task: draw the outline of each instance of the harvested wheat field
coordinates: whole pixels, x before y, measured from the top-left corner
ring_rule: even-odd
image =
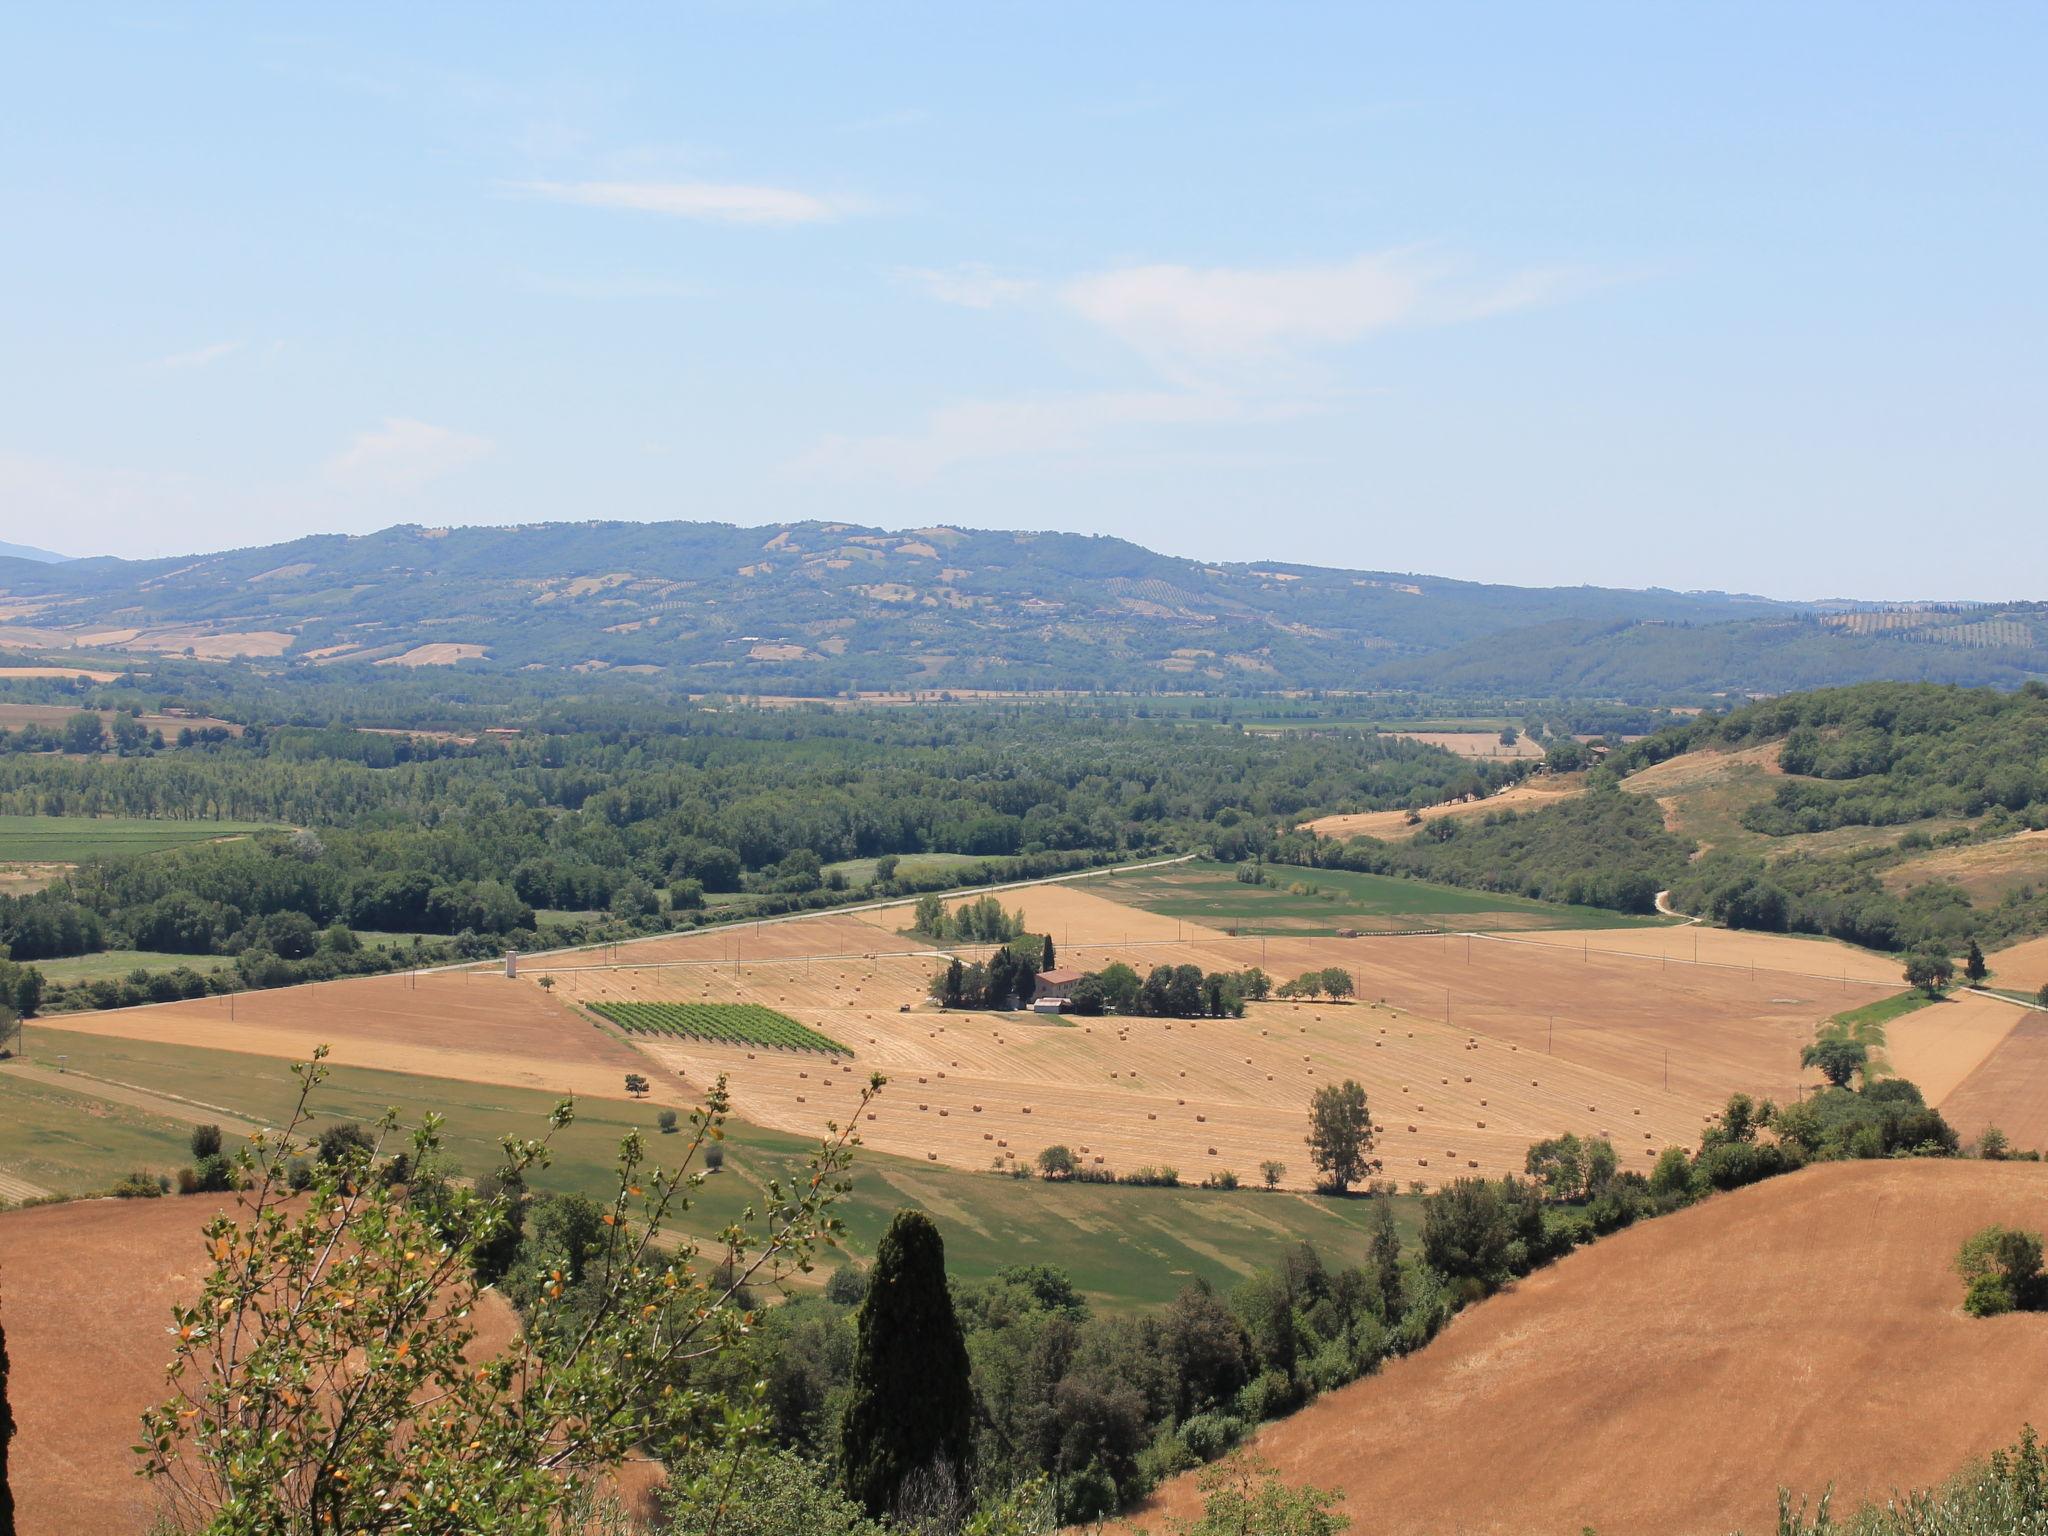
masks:
[[[864,913],[827,913],[701,930],[691,933],[521,957],[521,975],[538,975],[553,969],[596,965],[647,966],[671,964],[722,964],[807,956],[863,957],[871,954],[923,952],[928,942],[897,930],[911,921],[912,908],[907,904]]]
[[[1513,746],[1501,744],[1497,731],[1387,731],[1380,734],[1438,747],[1461,757],[1476,759],[1498,758],[1507,759],[1544,757],[1546,748],[1519,733]]]
[[[625,1072],[645,1069],[645,1061],[627,1046],[542,991],[489,972],[442,972],[368,977],[128,1009],[65,1015],[63,1027],[80,1032],[303,1060],[315,1045],[328,1044],[335,1063],[564,1093],[623,1099]],[[656,1082],[656,1099],[681,1102],[688,1094]]]
[[[1105,897],[1074,882],[1058,882],[993,893],[1008,911],[1022,911],[1026,931],[1052,935],[1057,947],[1109,941],[1128,942],[1221,937],[1220,933],[1197,924],[1154,913]],[[979,898],[971,895],[948,903],[949,911]]]
[[[2048,936],[2040,936],[1997,951],[1986,957],[1991,970],[1991,981],[2001,988],[2032,993],[2048,985]]]
[[[1122,1171],[1166,1161],[1191,1180],[1225,1168],[1244,1178],[1270,1157],[1288,1163],[1290,1187],[1311,1181],[1300,1138],[1307,1099],[1318,1085],[1355,1076],[1368,1090],[1388,1176],[1434,1184],[1463,1173],[1519,1171],[1529,1141],[1569,1130],[1612,1137],[1627,1166],[1647,1168],[1664,1145],[1696,1143],[1701,1123],[1736,1089],[1788,1099],[1802,1087],[1797,1053],[1830,1014],[1875,996],[1873,987],[1714,965],[1647,963],[1640,958],[1445,936],[1367,939],[1235,939],[1201,932],[1189,941],[1062,942],[1063,964],[1094,969],[1122,960],[1140,971],[1181,962],[1226,971],[1259,964],[1277,979],[1338,964],[1353,972],[1358,1002],[1256,1004],[1244,1020],[1088,1019],[937,1011],[925,998],[938,954],[554,968],[554,995],[569,1002],[745,1002],[777,1009],[851,1049],[852,1060],[671,1037],[636,1037],[637,1048],[693,1083],[727,1075],[739,1116],[768,1127],[815,1135],[877,1070],[892,1084],[860,1132],[877,1149],[962,1167],[1029,1161],[1045,1145],[1065,1142],[1089,1165]],[[1121,927],[1125,908],[1054,886],[1067,914]],[[801,938],[805,924],[783,927],[783,941]]]
[[[1993,1051],[1937,1106],[1966,1141],[1974,1140],[1990,1125],[2003,1130],[2017,1148],[2048,1152],[2048,1011],[2016,1010],[2022,1016]]]
[[[1703,923],[1678,926],[1519,933],[1511,939],[1492,935],[1491,942],[1548,946],[1678,964],[1696,961],[1704,968],[1750,969],[1792,976],[1903,986],[1900,959],[1830,940],[1706,927]]]
[[[1368,836],[1391,842],[1411,838],[1423,823],[1440,818],[1482,816],[1508,810],[1527,812],[1558,803],[1584,791],[1585,774],[1541,774],[1510,786],[1489,797],[1447,802],[1419,810],[1420,820],[1412,823],[1406,810],[1334,814],[1303,823],[1306,829],[1323,836],[1341,839]]]
[[[2027,1015],[2027,1010],[1995,998],[1964,993],[1895,1018],[1884,1025],[1886,1043],[1882,1052],[1895,1074],[1918,1085],[1929,1104],[1938,1107],[1993,1054]]]
[[[2048,1227],[2048,1171],[2036,1165],[1957,1162],[1829,1164],[1749,1188],[1603,1240],[1468,1311],[1430,1346],[1260,1432],[1252,1449],[1289,1480],[1343,1489],[1358,1526],[1383,1536],[1599,1530],[1605,1536],[1704,1536],[1775,1530],[1778,1487],[1817,1496],[1833,1483],[1839,1511],[1863,1498],[1936,1482],[2048,1416],[2048,1316],[2029,1313],[1982,1321],[1964,1317],[1951,1261],[1962,1239],[1989,1222]],[[1144,1514],[1149,1526],[1198,1506],[1191,1476],[1169,1483]]]
[[[199,1230],[224,1206],[205,1199],[172,1197],[156,1200],[98,1200],[0,1213],[0,1287],[12,1372],[9,1390],[18,1424],[10,1465],[22,1531],[37,1536],[143,1536],[156,1509],[151,1488],[133,1473],[141,1411],[164,1398],[171,1306],[194,1301],[208,1268]],[[511,1340],[516,1324],[511,1308],[493,1293],[476,1316],[481,1348],[495,1350]]]

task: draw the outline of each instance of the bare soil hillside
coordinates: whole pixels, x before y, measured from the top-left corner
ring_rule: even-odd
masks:
[[[1756,1186],[1602,1241],[1469,1311],[1431,1346],[1265,1430],[1253,1447],[1288,1479],[1344,1489],[1355,1528],[1386,1536],[1599,1530],[1605,1536],[1771,1531],[1779,1486],[1817,1495],[1832,1482],[1838,1506],[1937,1481],[2048,1416],[2048,1314],[1975,1321],[1963,1315],[1951,1260],[1962,1238],[1991,1221],[2048,1228],[2048,1170],[2038,1165],[1921,1162],[1835,1164]],[[1141,1519],[1153,1527],[1198,1505],[1192,1478],[1171,1482]]]

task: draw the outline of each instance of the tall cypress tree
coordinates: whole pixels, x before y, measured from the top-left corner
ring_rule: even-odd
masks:
[[[8,1451],[15,1427],[8,1396],[9,1364],[5,1340],[4,1323],[0,1323],[0,1536],[15,1536],[16,1527],[14,1502],[9,1479]]]
[[[869,1288],[859,1312],[851,1397],[842,1423],[842,1472],[847,1494],[877,1518],[891,1511],[911,1474],[943,1462],[956,1472],[964,1471],[971,1446],[972,1399],[968,1355],[947,1287],[943,1243],[935,1225],[922,1211],[900,1210],[877,1247]]]

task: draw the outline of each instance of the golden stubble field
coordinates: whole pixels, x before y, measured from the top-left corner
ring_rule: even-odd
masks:
[[[1115,903],[1071,882],[1001,893],[1032,930],[1053,933],[1063,968],[1193,964],[1207,971],[1260,966],[1277,980],[1337,964],[1354,975],[1356,1002],[1255,1004],[1243,1020],[1089,1019],[938,1011],[926,993],[944,954],[902,929],[909,908],[837,914],[524,959],[516,981],[496,969],[365,979],[65,1019],[68,1029],[290,1058],[329,1043],[336,1062],[581,1095],[623,1098],[626,1072],[645,1072],[657,1103],[690,1103],[723,1075],[742,1119],[807,1136],[853,1113],[858,1086],[880,1071],[891,1085],[857,1128],[869,1145],[916,1159],[970,1168],[1024,1164],[1055,1142],[1111,1172],[1168,1164],[1190,1181],[1227,1170],[1248,1181],[1268,1159],[1286,1164],[1288,1188],[1313,1182],[1302,1135],[1314,1089],[1352,1076],[1367,1088],[1387,1177],[1435,1184],[1462,1173],[1519,1171],[1529,1141],[1567,1131],[1611,1137],[1628,1167],[1647,1168],[1664,1145],[1695,1145],[1701,1124],[1737,1089],[1787,1100],[1813,1081],[1796,1060],[1822,1020],[1898,989],[1894,964],[1835,944],[1694,928],[1344,939],[1237,938]],[[1999,1121],[2023,1146],[2048,1135],[2048,1104],[2000,1065],[2008,1053],[2030,1049],[2000,1018],[2007,1005],[1969,1001],[1897,1023],[1899,1068]],[[775,1007],[848,1046],[852,1059],[622,1033],[580,1005],[631,1000],[745,1002]]]
[[[1788,1099],[1801,1090],[1797,1053],[1827,1016],[1892,990],[1889,972],[1838,946],[1717,933],[1696,965],[1690,937],[1662,952],[1645,944],[1673,930],[1495,938],[1239,939],[1123,906],[1069,885],[1006,894],[1031,928],[1054,933],[1061,966],[1195,964],[1206,970],[1260,965],[1278,979],[1337,964],[1353,972],[1357,1002],[1255,1004],[1243,1020],[1085,1019],[937,1011],[925,995],[941,957],[875,919],[832,918],[620,950],[616,966],[556,962],[545,968],[561,1001],[753,1002],[780,1009],[852,1049],[852,1060],[661,1037],[636,1037],[634,1044],[686,1083],[728,1077],[736,1113],[753,1122],[807,1135],[852,1112],[859,1085],[879,1070],[891,1085],[857,1129],[871,1146],[919,1159],[969,1167],[1028,1164],[1045,1145],[1067,1144],[1085,1164],[1119,1172],[1166,1163],[1190,1180],[1226,1169],[1247,1180],[1269,1159],[1285,1163],[1290,1188],[1313,1182],[1302,1137],[1314,1088],[1352,1076],[1367,1087],[1387,1176],[1433,1184],[1462,1173],[1519,1171],[1529,1141],[1568,1130],[1611,1137],[1627,1165],[1646,1169],[1663,1146],[1696,1144],[1701,1124],[1736,1089]]]

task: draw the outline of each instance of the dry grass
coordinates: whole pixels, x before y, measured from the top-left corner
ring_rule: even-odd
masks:
[[[2048,1171],[2034,1165],[1918,1162],[1834,1164],[1764,1183],[1604,1240],[1473,1309],[1433,1345],[1261,1432],[1253,1448],[1288,1480],[1344,1489],[1357,1526],[1381,1536],[1598,1530],[1605,1536],[1671,1536],[1774,1529],[1779,1486],[1816,1495],[1833,1483],[1838,1507],[1939,1481],[2048,1412],[2048,1316],[2021,1314],[1984,1322],[1963,1316],[1951,1259],[1964,1236],[1989,1222],[2048,1227]],[[1170,1483],[1143,1517],[1150,1527],[1198,1507],[1191,1477]]]
[[[1546,748],[1521,734],[1513,746],[1502,746],[1495,731],[1460,732],[1390,731],[1381,734],[1435,746],[1461,757],[1473,759],[1490,759],[1542,758]]]
[[[488,654],[486,647],[478,644],[439,642],[415,646],[399,654],[381,660],[375,664],[410,667],[451,665],[462,660],[480,658]]]
[[[1584,774],[1542,775],[1528,778],[1487,798],[1448,802],[1420,810],[1420,821],[1411,823],[1405,810],[1335,814],[1304,823],[1305,828],[1320,835],[1342,839],[1368,835],[1388,842],[1412,837],[1422,823],[1436,819],[1481,816],[1505,810],[1530,811],[1558,803],[1584,791]]]
[[[1949,881],[1959,885],[1976,905],[1995,905],[2010,892],[2023,887],[2048,885],[2048,830],[2023,832],[1985,843],[1929,851],[1907,859],[1884,872],[1883,881],[1887,888],[1901,894],[1934,881]]]

